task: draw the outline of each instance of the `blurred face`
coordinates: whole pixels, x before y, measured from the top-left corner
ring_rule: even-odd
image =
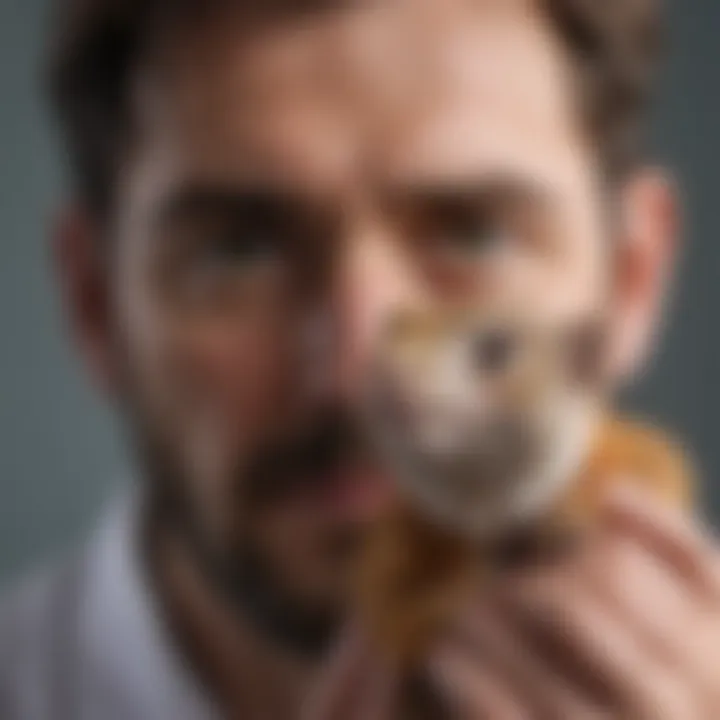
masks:
[[[209,567],[224,577],[237,579],[248,566],[293,605],[314,609],[338,607],[344,601],[353,553],[364,529],[392,502],[392,480],[366,443],[358,414],[372,348],[385,323],[400,308],[513,303],[529,308],[540,317],[570,322],[606,307],[611,294],[604,207],[593,152],[583,136],[560,43],[531,3],[503,0],[474,3],[430,0],[424,2],[358,3],[356,7],[279,19],[249,28],[245,20],[228,14],[174,32],[141,74],[136,90],[138,130],[121,179],[112,306],[120,337],[123,372],[116,391],[126,398],[135,435],[153,479],[183,520],[182,527]]]

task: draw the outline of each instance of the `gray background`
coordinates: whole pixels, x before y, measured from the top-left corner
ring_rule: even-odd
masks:
[[[0,0],[0,326],[0,582],[81,537],[105,496],[122,475],[123,458],[108,412],[84,381],[78,363],[68,347],[52,281],[46,238],[62,185],[57,153],[38,91],[38,62],[42,49],[46,2],[39,0]],[[633,405],[685,436],[706,473],[707,514],[720,520],[720,440],[715,429],[720,421],[720,342],[716,331],[720,284],[720,203],[716,198],[720,177],[718,129],[720,125],[720,2],[716,0],[675,0],[671,11],[675,48],[656,125],[657,144],[663,158],[677,171],[683,189],[687,226],[680,281],[668,329],[652,370],[630,398]]]

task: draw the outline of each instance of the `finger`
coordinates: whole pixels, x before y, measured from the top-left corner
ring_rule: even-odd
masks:
[[[650,495],[628,485],[616,487],[608,499],[604,521],[605,527],[633,538],[671,566],[673,570],[700,588],[715,600],[720,597],[720,564],[714,544],[708,532],[699,528],[698,522],[658,501]]]
[[[400,682],[398,674],[390,664],[376,659],[372,670],[361,688],[361,693],[353,713],[339,717],[351,717],[355,720],[389,720],[396,717],[396,707],[399,696]]]
[[[450,704],[454,712],[461,717],[470,720],[478,720],[485,718],[496,720],[530,720],[533,716],[521,703],[516,694],[499,672],[489,666],[478,663],[477,659],[456,644],[446,644],[435,652],[429,663],[430,676],[432,680]]]
[[[690,690],[676,674],[665,667],[639,641],[632,627],[618,621],[579,581],[535,579],[525,582],[506,598],[508,609],[517,615],[529,630],[547,642],[557,661],[568,667],[581,667],[605,693],[605,706],[611,707],[624,717],[660,719],[694,717],[689,710],[694,702]]]
[[[458,625],[457,632],[476,653],[488,664],[497,668],[509,686],[513,687],[526,705],[537,711],[541,717],[564,718],[594,718],[603,716],[603,710],[594,699],[556,671],[529,638],[525,636],[517,625],[513,626],[501,612],[487,613],[475,612]]]
[[[389,680],[382,676],[384,670],[373,655],[370,643],[359,628],[353,626],[345,632],[320,672],[318,684],[309,696],[301,713],[302,720],[344,720],[351,717],[361,719],[386,717],[381,706],[386,702],[389,691]]]
[[[362,677],[364,664],[367,660],[367,648],[358,628],[353,627],[347,629],[321,669],[318,683],[313,689],[304,704],[301,716],[304,720],[313,720],[321,718],[330,718],[336,716],[342,707],[347,707],[358,682]]]
[[[588,588],[620,622],[626,622],[637,630],[639,638],[647,644],[649,650],[657,653],[671,662],[677,658],[678,640],[697,619],[697,604],[685,583],[679,581],[666,564],[659,562],[642,545],[613,536],[578,562],[574,569],[578,581],[586,582]]]
[[[707,705],[718,706],[720,691],[717,681],[720,662],[720,621],[716,610],[711,612],[698,606],[684,584],[678,582],[668,568],[657,562],[647,551],[635,544],[617,540],[609,544],[603,553],[597,553],[582,569],[591,590],[607,603],[608,611],[615,614],[619,621],[634,627],[649,649],[675,673],[696,689],[698,698],[705,699]]]

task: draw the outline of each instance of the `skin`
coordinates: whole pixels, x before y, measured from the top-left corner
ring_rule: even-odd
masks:
[[[392,716],[393,676],[356,630],[329,664],[329,671],[269,640],[228,589],[212,580],[207,558],[223,578],[239,568],[241,555],[251,552],[290,607],[322,615],[346,610],[354,544],[371,521],[392,504],[392,483],[375,457],[342,456],[321,481],[285,473],[270,497],[249,470],[264,452],[328,427],[317,418],[338,418],[354,429],[373,342],[392,313],[403,306],[457,303],[519,303],[552,320],[573,322],[603,310],[608,320],[607,365],[618,382],[640,365],[653,336],[672,260],[675,231],[673,196],[662,173],[640,169],[618,191],[619,223],[607,226],[596,149],[584,132],[571,89],[569,64],[551,27],[532,2],[397,1],[294,16],[249,28],[246,19],[227,13],[171,29],[138,73],[134,89],[136,131],[122,163],[115,214],[101,223],[76,202],[68,207],[57,228],[56,259],[73,330],[91,373],[123,412],[152,496],[170,497],[182,508],[180,532],[163,522],[162,501],[148,507],[149,555],[159,596],[175,627],[179,643],[228,717],[291,717],[302,704],[309,720]],[[458,627],[428,663],[437,686],[464,718],[561,717],[708,718],[718,713],[713,643],[688,643],[689,637],[715,638],[720,625],[715,548],[696,531],[642,500],[622,498],[609,504],[606,532],[588,556],[511,581],[458,617]],[[564,668],[588,662],[605,687],[601,703],[581,682],[551,664],[526,631],[537,626],[563,639]],[[668,598],[668,609],[653,621],[645,611],[648,598]],[[450,214],[437,211],[437,198],[449,199]],[[306,701],[307,685],[317,671],[321,675]],[[557,628],[557,618],[571,618],[570,628]],[[663,662],[651,651],[663,643]]]

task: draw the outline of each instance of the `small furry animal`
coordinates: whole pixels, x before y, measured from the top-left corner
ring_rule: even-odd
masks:
[[[689,464],[679,447],[655,429],[622,419],[606,406],[600,358],[601,324],[567,329],[511,313],[458,311],[439,313],[409,312],[395,318],[382,340],[367,397],[368,425],[373,438],[396,478],[403,505],[374,532],[360,566],[359,608],[379,643],[399,661],[408,664],[417,661],[465,593],[488,573],[514,560],[531,558],[591,526],[610,483],[617,478],[634,479],[674,505],[690,506],[692,484]]]

